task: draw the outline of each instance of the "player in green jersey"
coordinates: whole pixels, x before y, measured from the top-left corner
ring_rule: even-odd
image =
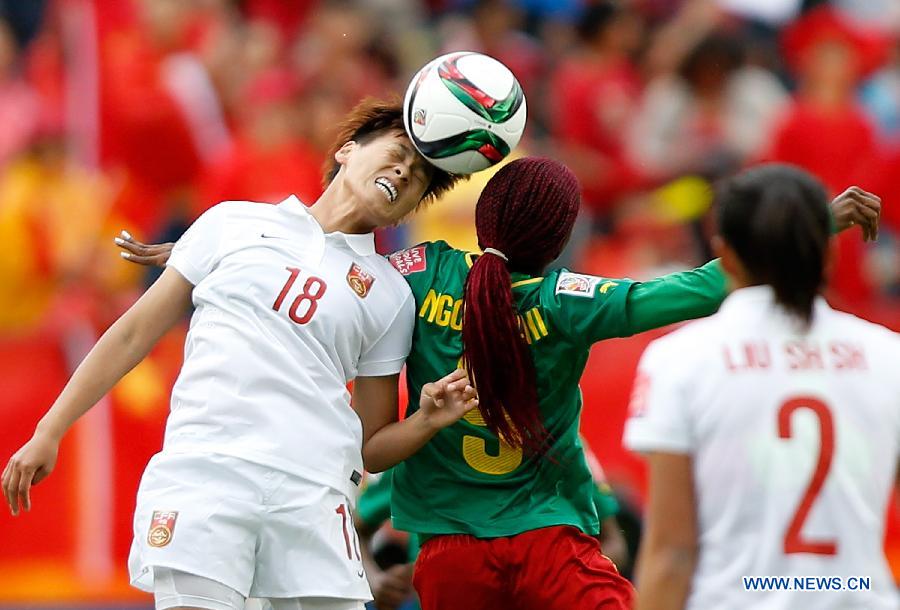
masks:
[[[571,231],[579,203],[578,182],[566,167],[546,159],[522,159],[511,162],[491,179],[479,199],[475,220],[484,256],[453,249],[443,242],[425,244],[393,254],[390,260],[409,283],[416,300],[416,322],[406,371],[410,395],[417,395],[426,381],[453,371],[464,357],[480,394],[480,410],[438,433],[427,445],[394,469],[392,510],[395,528],[420,534],[425,540],[416,568],[415,584],[426,610],[498,608],[628,608],[632,589],[600,555],[595,538],[600,522],[591,496],[592,483],[577,432],[582,400],[578,386],[592,343],[606,338],[627,335],[715,312],[725,295],[725,279],[717,262],[643,283],[558,271],[542,276],[543,268],[559,254]],[[867,239],[877,231],[879,203],[861,191],[849,190],[831,202],[837,230],[859,223]],[[164,263],[165,253],[131,243],[132,248]]]
[[[357,506],[354,521],[360,537],[360,546],[366,571],[375,600],[372,606],[378,610],[415,610],[421,607],[414,601],[410,601],[413,593],[412,578],[412,567],[419,553],[419,543],[417,535],[411,534],[408,539],[407,548],[408,561],[389,566],[383,569],[376,563],[370,547],[375,533],[391,518],[392,469],[376,475],[370,475],[371,479],[362,491]],[[600,523],[599,541],[604,554],[619,567],[628,562],[629,556],[626,540],[620,529],[616,516],[620,511],[619,502],[606,480],[603,471],[586,442],[582,442],[594,481],[592,497]]]

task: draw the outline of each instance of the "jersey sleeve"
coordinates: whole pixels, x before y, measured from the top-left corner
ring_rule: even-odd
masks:
[[[210,273],[218,262],[220,246],[222,242],[228,206],[224,204],[219,204],[205,211],[187,230],[176,243],[166,265],[174,268],[192,284],[196,286],[201,281]]]
[[[623,444],[632,451],[645,452],[657,451],[690,454],[694,449],[695,441],[687,404],[686,381],[679,372],[680,352],[671,348],[670,338],[666,337],[651,343],[645,351],[640,361],[629,408],[629,417],[625,425]]]
[[[556,311],[554,317],[562,331],[574,339],[591,343],[612,337],[624,337],[677,322],[703,317],[716,312],[727,294],[726,281],[719,262],[715,260],[695,269],[666,275],[645,282],[599,277],[562,271],[552,283],[553,289],[551,300]]]
[[[425,242],[409,248],[392,253],[388,258],[389,262],[404,277],[413,293],[421,298],[433,284],[440,258],[452,248],[445,242],[439,241],[437,242]]]
[[[627,301],[629,290],[634,281],[626,279],[611,279],[571,272],[564,270],[549,276],[542,286],[542,300],[549,316],[564,335],[579,343],[589,344],[607,338],[631,334],[628,330]]]
[[[669,274],[649,281],[634,284],[630,290],[627,304],[630,334],[633,334],[674,323],[708,316],[716,312],[727,295],[727,282],[719,260],[716,259],[700,267],[691,270]]]
[[[381,336],[362,354],[358,363],[357,376],[369,377],[391,375],[400,372],[411,348],[414,321],[415,305],[412,294],[406,290],[406,295],[402,303]]]

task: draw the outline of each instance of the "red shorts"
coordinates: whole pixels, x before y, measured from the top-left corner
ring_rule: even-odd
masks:
[[[619,574],[614,564],[602,554],[597,540],[570,526],[556,526],[526,532],[510,537],[480,539],[467,535],[446,535],[433,537],[423,545],[416,563],[413,582],[424,610],[629,610],[633,606],[634,590],[631,584]]]

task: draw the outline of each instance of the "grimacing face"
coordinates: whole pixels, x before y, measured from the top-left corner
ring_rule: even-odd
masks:
[[[366,206],[365,215],[374,226],[390,226],[396,224],[416,208],[427,190],[434,172],[433,168],[415,149],[405,133],[399,129],[383,133],[361,144],[354,141],[348,142],[336,152],[335,159],[342,166],[344,185]]]

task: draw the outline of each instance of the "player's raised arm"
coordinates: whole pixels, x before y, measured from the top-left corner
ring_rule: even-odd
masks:
[[[107,330],[78,367],[58,398],[37,425],[33,437],[11,457],[2,475],[3,493],[13,515],[17,515],[21,507],[30,511],[30,488],[50,474],[56,463],[60,441],[74,422],[95,404],[129,371],[143,359],[163,334],[171,328],[189,308],[193,285],[173,269],[167,269],[162,275],[134,305]]]
[[[595,292],[594,296],[595,306],[591,306],[582,299],[573,300],[572,305],[579,310],[573,317],[575,332],[589,337],[594,341],[612,337],[628,336],[674,323],[708,316],[716,311],[728,292],[727,282],[718,259],[695,269],[668,274],[648,281],[634,283],[628,280],[598,278],[589,280]],[[849,188],[831,201],[830,206],[834,232],[839,232],[859,225],[864,240],[874,240],[877,236],[881,211],[881,201],[878,196],[854,186]],[[617,298],[616,292],[626,291],[623,298]],[[556,292],[566,294],[565,285]],[[606,285],[607,293],[600,294]]]

